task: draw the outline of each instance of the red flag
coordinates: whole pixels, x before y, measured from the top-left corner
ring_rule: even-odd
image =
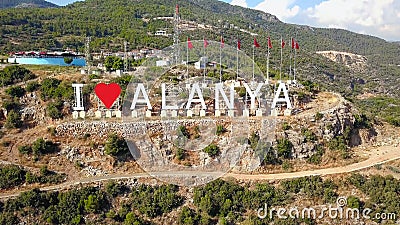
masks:
[[[237,49],[240,50],[241,48],[241,42],[239,38],[237,41]]]
[[[282,48],[284,48],[286,44],[284,40],[282,38],[281,40],[281,44]]]
[[[298,51],[299,47],[299,44],[296,40],[295,45],[295,49],[297,49]]]
[[[221,38],[221,48],[224,48],[224,39],[222,35]]]
[[[272,43],[270,37],[268,37],[268,48],[271,49],[273,48]]]
[[[188,36],[187,47],[190,49],[194,48],[193,47],[193,45],[189,37]]]
[[[209,45],[208,41],[204,38],[204,48],[207,48],[208,44]]]
[[[259,43],[257,41],[255,37],[254,39],[254,47],[258,48],[259,47],[260,47]]]
[[[295,40],[293,37],[291,40],[292,43],[291,44],[292,49],[296,48],[295,47]]]

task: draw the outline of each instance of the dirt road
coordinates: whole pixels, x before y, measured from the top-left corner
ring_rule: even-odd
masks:
[[[232,177],[236,179],[249,181],[250,180],[279,180],[318,175],[322,176],[327,175],[347,173],[357,171],[395,160],[400,159],[400,147],[390,146],[383,146],[369,151],[369,159],[361,162],[341,167],[330,168],[305,171],[288,173],[268,174],[238,174],[234,173],[220,174],[224,177]],[[79,185],[84,184],[94,183],[111,180],[118,180],[140,178],[150,178],[151,176],[146,173],[137,173],[137,174],[115,175],[117,174],[98,177],[94,177],[84,178],[79,180],[71,181],[57,185],[40,188],[44,191],[54,191],[66,189]],[[202,177],[211,175],[215,176],[217,173],[210,172],[198,174],[195,172],[170,171],[166,172],[161,172],[153,173],[153,176],[200,176]],[[15,191],[0,194],[0,199],[5,199],[18,196],[22,191]]]

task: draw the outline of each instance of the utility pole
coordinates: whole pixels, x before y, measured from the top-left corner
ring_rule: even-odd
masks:
[[[127,48],[128,42],[126,41],[124,41],[124,72],[128,72],[129,68],[129,64],[128,57]]]
[[[85,48],[85,52],[86,66],[87,74],[90,75],[91,64],[91,60],[90,47],[91,37],[89,36],[86,37]]]
[[[180,5],[176,4],[176,8],[174,18],[174,58],[175,64],[180,64],[181,59],[180,54],[180,45],[179,47],[180,42],[179,38],[180,32],[179,28],[180,22],[180,17],[179,6]]]

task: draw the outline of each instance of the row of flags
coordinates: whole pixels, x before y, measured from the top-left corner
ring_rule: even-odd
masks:
[[[300,48],[299,43],[294,39],[296,38],[291,38],[291,48],[294,49],[299,50]],[[189,37],[188,36],[187,43],[187,47],[190,49],[194,48],[193,47],[193,45]],[[204,49],[205,48],[207,48],[209,44],[209,42],[204,37],[203,42]],[[261,47],[259,43],[257,41],[255,37],[254,40],[253,46],[257,48]],[[268,48],[271,49],[273,48],[271,39],[272,38],[268,37]],[[241,42],[239,38],[237,41],[237,49],[240,50],[241,50]],[[224,39],[221,35],[221,41],[220,39],[221,47],[222,48],[224,48],[225,42],[224,43]],[[281,44],[282,50],[286,45],[286,44],[283,38],[281,40]]]

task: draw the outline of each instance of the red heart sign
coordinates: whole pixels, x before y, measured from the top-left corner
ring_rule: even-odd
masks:
[[[116,83],[107,84],[103,83],[98,83],[95,88],[95,92],[98,98],[100,99],[107,109],[110,109],[113,104],[117,98],[118,98],[121,93],[121,87]]]

